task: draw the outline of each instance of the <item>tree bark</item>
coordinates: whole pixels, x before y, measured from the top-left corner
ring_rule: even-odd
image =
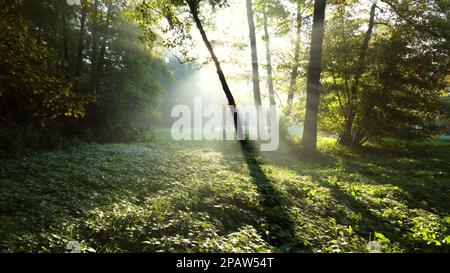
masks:
[[[63,4],[61,8],[62,21],[63,47],[63,53],[64,59],[67,63],[69,61],[68,50],[68,43],[67,28],[66,15],[65,4]]]
[[[302,1],[299,0],[297,3],[297,16],[296,37],[294,55],[294,61],[291,73],[290,80],[287,103],[287,112],[289,115],[291,111],[291,107],[294,96],[294,94],[296,90],[296,81],[298,76],[299,60],[300,51],[301,33],[302,22],[301,3]]]
[[[274,92],[274,88],[272,70],[271,52],[270,47],[270,36],[268,30],[268,26],[267,11],[265,11],[263,17],[264,27],[265,43],[266,53],[267,73],[268,93],[269,93],[270,105],[276,105],[275,97]]]
[[[304,152],[313,153],[317,152],[317,134],[318,112],[320,96],[320,79],[322,63],[323,40],[324,36],[325,13],[326,5],[326,0],[315,0],[311,42],[307,84],[307,91],[306,112],[303,136],[303,148]]]
[[[258,58],[256,40],[256,33],[255,28],[253,11],[252,4],[252,0],[246,0],[247,18],[249,30],[249,35],[251,50],[252,72],[253,91],[254,95],[254,102],[256,106],[260,106],[262,104],[261,101],[260,88],[259,79],[259,75]]]
[[[93,15],[92,28],[92,39],[91,60],[91,82],[95,93],[97,86],[97,50],[98,36],[97,38],[98,32],[98,8],[99,2],[100,1],[96,0],[94,1],[92,17]]]
[[[75,76],[77,82],[78,81],[81,74],[82,68],[83,57],[84,45],[85,28],[87,12],[87,4],[82,2],[82,6],[80,22],[80,32],[77,57],[75,72]]]
[[[369,44],[372,35],[373,29],[375,22],[375,14],[376,6],[377,5],[373,4],[370,11],[370,15],[368,28],[366,33],[364,39],[362,46],[360,50],[360,54],[356,71],[354,78],[353,84],[351,88],[351,93],[349,109],[348,115],[346,119],[344,131],[342,135],[339,140],[339,143],[343,145],[351,145],[356,144],[355,141],[356,140],[353,136],[353,125],[356,115],[358,99],[358,95],[359,83],[362,76],[364,72],[366,65],[366,57]]]
[[[236,110],[236,103],[234,98],[229,87],[219,61],[209,40],[204,29],[198,13],[198,1],[194,0],[186,0],[191,14],[198,29],[201,35],[203,41],[208,50],[213,61],[214,62],[219,79],[228,102],[228,105]],[[244,135],[240,124],[238,115],[236,111],[233,114],[234,124],[238,137],[242,137]]]
[[[67,4],[64,3],[60,4],[61,18],[61,23],[62,43],[62,47],[63,57],[64,63],[63,61],[61,68],[63,74],[64,72],[64,79],[69,80],[71,73],[69,67],[69,47],[68,43],[67,26],[66,9],[66,5]]]
[[[97,81],[96,79],[96,84],[98,87],[99,80],[102,76],[102,74],[104,63],[104,59],[106,52],[106,39],[104,36],[100,47],[100,51],[97,59],[96,70],[96,75]],[[108,31],[110,21],[110,17],[112,5],[112,0],[107,1],[107,9],[105,23],[105,28],[104,33],[105,31],[105,37]]]

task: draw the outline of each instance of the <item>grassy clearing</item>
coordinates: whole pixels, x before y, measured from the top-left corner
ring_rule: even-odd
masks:
[[[243,146],[230,142],[173,142],[164,133],[155,142],[141,144],[85,144],[15,160],[0,160],[0,251],[63,252],[68,241],[75,240],[81,242],[83,251],[112,252],[170,251],[181,252],[367,252],[366,245],[371,239],[380,242],[383,252],[407,252],[450,251],[450,142],[442,141],[414,143],[387,143],[388,148],[372,146],[360,151],[352,151],[337,147],[331,140],[323,139],[320,144],[321,154],[314,157],[306,156],[285,145],[274,153],[260,153],[249,144]]]

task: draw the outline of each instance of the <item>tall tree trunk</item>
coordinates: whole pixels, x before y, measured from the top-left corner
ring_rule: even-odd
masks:
[[[291,107],[295,91],[296,91],[296,81],[298,76],[299,60],[300,51],[301,35],[302,19],[303,21],[301,9],[303,1],[299,0],[298,0],[297,5],[297,16],[296,37],[294,55],[294,61],[290,77],[290,82],[288,94],[287,105],[287,112],[289,115],[291,111]]]
[[[362,46],[360,50],[360,54],[356,71],[354,78],[353,84],[351,88],[351,95],[348,116],[347,115],[343,135],[339,138],[339,143],[343,145],[349,145],[356,144],[352,133],[354,120],[356,116],[358,99],[358,95],[359,83],[362,76],[364,72],[366,65],[366,57],[369,44],[372,34],[375,21],[375,14],[376,6],[377,5],[373,4],[370,11],[370,15],[368,28],[366,33],[364,39]]]
[[[227,82],[220,63],[208,38],[204,29],[198,13],[198,0],[186,0],[191,14],[200,33],[203,41],[208,50],[213,61],[215,65],[218,76],[222,86],[223,90],[228,101],[228,105],[236,110],[236,103]],[[244,135],[240,124],[238,115],[236,111],[233,114],[234,125],[236,130],[236,134],[240,137]]]
[[[92,50],[93,50],[92,54],[94,54],[94,50],[100,51],[97,54],[90,57],[96,60],[91,62],[91,83],[93,88],[97,93],[101,93],[103,91],[99,88],[100,80],[103,75],[103,71],[104,67],[106,50],[107,44],[107,39],[109,32],[109,27],[111,18],[112,6],[112,0],[106,1],[106,13],[104,23],[102,18],[101,20],[95,19],[94,26],[96,34],[93,33],[93,40]],[[89,104],[88,115],[86,119],[88,123],[92,130],[98,134],[101,133],[97,130],[102,127],[101,122],[100,115],[98,115],[99,108],[97,104]],[[102,27],[102,35],[98,35],[98,28],[100,27],[100,23]],[[94,14],[99,12],[98,6],[96,6]],[[101,14],[104,11],[100,10]],[[94,36],[98,36],[97,39]],[[98,45],[100,48],[98,50]],[[93,41],[97,40],[97,42]]]
[[[326,0],[315,0],[311,42],[310,51],[310,58],[308,71],[307,88],[306,112],[303,136],[303,150],[306,152],[311,152],[313,153],[317,151],[317,133],[318,113],[320,94],[320,80],[322,61],[322,55],[324,32]]]
[[[92,26],[92,39],[91,60],[91,83],[95,93],[97,86],[97,50],[98,44],[97,46],[98,38],[97,36],[98,32],[98,8],[99,2],[100,1],[96,0],[94,1],[92,17],[93,15]]]
[[[270,46],[270,36],[268,30],[268,25],[267,12],[265,9],[263,17],[264,29],[265,41],[266,53],[267,73],[268,93],[269,93],[270,105],[276,105],[274,90],[273,80],[272,69],[271,53]]]
[[[62,47],[64,61],[61,67],[62,73],[64,74],[64,78],[68,80],[70,78],[69,61],[69,52],[68,41],[67,28],[66,7],[66,3],[62,3],[59,7],[61,12],[61,27],[62,39],[62,43],[63,49]]]
[[[104,66],[104,62],[106,51],[106,45],[107,41],[105,37],[103,37],[102,40],[99,54],[97,58],[96,71],[96,75],[97,81],[96,79],[96,84],[98,87],[99,80],[102,76],[103,66]],[[105,18],[105,29],[102,31],[106,32],[104,36],[107,36],[110,20],[112,5],[112,0],[107,1],[107,9]]]
[[[253,89],[254,95],[254,101],[255,105],[260,106],[261,104],[261,100],[259,80],[258,56],[257,52],[256,37],[254,19],[252,4],[252,0],[246,0],[247,17],[249,30],[249,35],[251,50],[252,72]]]
[[[62,23],[63,44],[63,53],[64,59],[67,63],[69,61],[68,50],[68,38],[67,31],[66,12],[65,5],[64,3],[61,7]]]
[[[84,45],[85,28],[87,12],[87,3],[83,4],[83,0],[82,2],[82,6],[80,22],[80,33],[79,40],[77,57],[75,71],[75,75],[76,81],[79,81],[79,78],[81,74],[82,68],[83,57]]]

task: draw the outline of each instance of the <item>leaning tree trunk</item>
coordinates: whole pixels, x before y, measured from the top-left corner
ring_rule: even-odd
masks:
[[[294,61],[291,73],[290,80],[287,103],[287,114],[290,114],[291,110],[291,107],[294,96],[294,94],[296,90],[296,81],[298,76],[299,60],[300,51],[301,33],[302,21],[301,6],[301,2],[303,1],[298,1],[297,6],[297,16],[296,37],[294,55]]]
[[[200,33],[203,41],[208,50],[213,61],[215,65],[218,76],[222,86],[223,90],[228,101],[228,105],[236,110],[236,103],[227,82],[220,63],[208,38],[204,29],[198,13],[198,1],[194,0],[186,0],[191,14]],[[240,124],[238,115],[237,111],[234,111],[233,114],[234,125],[238,138],[242,138],[244,135]]]
[[[354,78],[353,84],[351,88],[351,95],[349,109],[348,114],[346,118],[345,124],[344,131],[339,140],[339,144],[348,146],[355,144],[355,140],[356,140],[353,136],[353,125],[357,110],[358,96],[359,83],[362,76],[364,72],[366,65],[366,57],[369,44],[372,35],[373,29],[375,22],[375,14],[376,6],[377,5],[373,4],[370,11],[370,15],[368,29],[365,35],[364,39],[363,44],[360,50],[360,54],[356,71]]]
[[[274,88],[272,70],[271,52],[270,47],[270,38],[268,30],[268,26],[267,11],[265,11],[263,17],[265,41],[266,53],[267,73],[268,93],[269,93],[270,105],[276,105],[275,97],[274,92]]]
[[[307,84],[307,91],[306,112],[303,136],[303,150],[306,152],[316,152],[317,148],[317,133],[318,113],[320,94],[320,79],[322,60],[322,55],[324,31],[326,0],[315,0],[311,42]]]
[[[247,17],[249,30],[249,35],[251,50],[252,72],[252,77],[254,97],[254,102],[256,106],[260,106],[261,104],[260,86],[259,81],[258,55],[257,52],[256,37],[254,19],[253,11],[252,6],[252,0],[246,0]]]

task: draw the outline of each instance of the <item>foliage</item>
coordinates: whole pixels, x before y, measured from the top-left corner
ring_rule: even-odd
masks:
[[[162,57],[162,53],[155,44],[156,34],[151,32],[153,25],[148,25],[145,33],[140,30],[134,17],[130,15],[131,6],[128,2],[91,0],[83,1],[81,6],[69,6],[64,2],[52,0],[42,1],[18,1],[10,0],[1,4],[0,35],[0,55],[1,59],[0,88],[0,115],[3,119],[1,125],[6,130],[10,130],[10,124],[15,124],[17,135],[23,135],[31,127],[44,131],[53,132],[52,128],[61,128],[60,135],[100,141],[135,141],[143,138],[144,134],[159,117],[159,107],[161,95],[169,78],[169,73]],[[1,151],[18,150],[18,146],[8,145],[15,142],[3,133]]]
[[[62,115],[69,115],[77,117],[83,116],[86,104],[90,101],[87,98],[71,91],[71,83],[66,81],[62,74],[58,74],[57,68],[61,60],[54,49],[47,46],[45,41],[35,37],[31,23],[21,16],[11,14],[16,5],[11,4],[5,4],[0,7],[1,18],[0,23],[0,56],[1,62],[0,87],[0,106],[2,110],[0,113],[8,118],[13,117],[13,121],[20,123],[28,121],[35,121],[44,124]]]
[[[431,36],[411,27],[410,23],[399,20],[392,24],[384,23],[381,15],[375,17],[375,25],[366,54],[366,61],[361,60],[361,48],[365,33],[360,30],[367,22],[351,15],[355,7],[341,4],[334,15],[329,21],[326,37],[324,59],[323,101],[320,110],[322,130],[343,136],[349,120],[353,123],[351,130],[353,144],[361,144],[369,140],[387,136],[402,139],[414,139],[428,137],[438,132],[435,120],[442,117],[439,106],[440,96],[447,85],[445,78],[448,74],[448,52],[439,36]],[[361,72],[362,76],[359,85],[356,79]],[[355,118],[351,115],[352,111],[356,112]],[[383,10],[375,9],[383,15]],[[362,71],[361,62],[365,63]]]
[[[367,243],[374,240],[379,242],[383,252],[443,252],[449,250],[449,234],[450,224],[448,192],[448,142],[385,142],[383,146],[375,145],[358,152],[339,147],[327,138],[319,142],[320,155],[315,158],[296,155],[292,147],[283,147],[279,152],[259,155],[245,152],[235,143],[209,142],[173,142],[166,131],[161,131],[156,142],[135,144],[84,144],[16,160],[2,160],[0,170],[0,250],[8,252],[64,252],[68,241],[76,240],[81,243],[83,252],[185,252],[368,252]]]
[[[417,141],[446,131],[437,127],[448,126],[449,49],[449,3],[444,0],[373,1],[368,13],[367,0],[329,1],[327,9],[319,117],[322,132],[339,136],[350,133],[350,147],[336,145],[335,139],[320,138],[318,154],[302,154],[298,140],[282,139],[279,151],[259,154],[250,142],[174,142],[166,129],[156,131],[157,138],[149,141],[149,133],[161,117],[161,105],[168,109],[181,102],[189,105],[194,83],[181,94],[163,91],[197,78],[198,63],[181,64],[182,60],[167,55],[174,48],[186,62],[194,41],[192,35],[193,17],[211,54],[216,44],[230,44],[242,51],[247,47],[242,41],[230,41],[227,35],[209,41],[204,32],[208,33],[215,9],[228,7],[230,0],[170,0],[140,1],[84,0],[80,6],[70,6],[60,0],[5,0],[0,5],[0,252],[65,252],[68,241],[79,241],[84,252],[373,252],[368,243],[375,241],[383,252],[450,252],[449,142],[444,140]],[[256,27],[266,27],[264,36],[259,42],[271,37],[273,71],[276,94],[297,89],[292,111],[282,119],[282,135],[288,137],[289,126],[304,122],[306,78],[313,1],[296,0],[280,1],[255,0]],[[222,86],[227,96],[225,75],[215,59]]]

